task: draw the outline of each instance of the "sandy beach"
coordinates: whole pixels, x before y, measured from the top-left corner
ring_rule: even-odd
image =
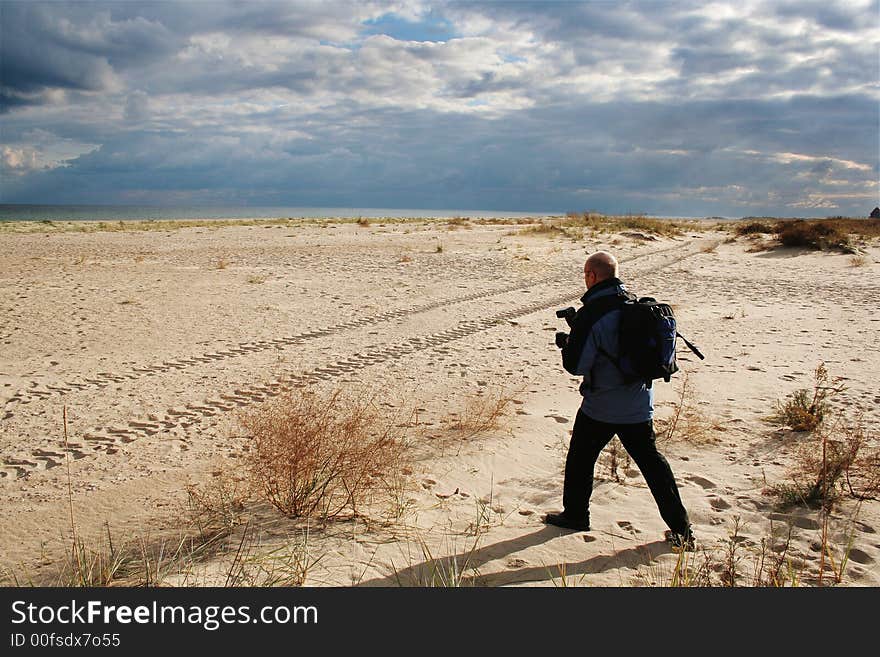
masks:
[[[659,443],[676,476],[699,543],[687,566],[721,584],[733,561],[738,586],[754,585],[757,565],[781,556],[788,583],[880,586],[880,502],[844,494],[829,513],[802,505],[783,507],[767,490],[785,481],[809,436],[765,420],[794,390],[812,388],[819,363],[845,388],[830,400],[835,440],[861,426],[867,449],[878,448],[880,248],[876,240],[861,247],[862,256],[797,249],[752,250],[753,241],[719,230],[687,230],[673,238],[619,230],[572,236],[523,232],[525,226],[472,221],[340,222],[328,221],[267,225],[212,225],[171,230],[86,232],[45,230],[0,233],[0,567],[7,583],[52,582],[71,547],[71,514],[79,536],[99,546],[109,533],[117,544],[159,544],[191,531],[186,486],[204,486],[241,462],[247,439],[237,418],[290,389],[370,388],[388,409],[417,409],[412,459],[392,513],[385,505],[324,524],[286,518],[257,498],[245,504],[220,549],[167,575],[168,585],[221,584],[243,532],[249,532],[251,555],[270,554],[295,544],[307,557],[306,586],[438,585],[438,571],[461,571],[460,582],[489,586],[660,586],[672,584],[681,559],[664,540],[665,525],[639,472],[620,451],[614,464],[609,449],[597,467],[590,533],[570,532],[541,524],[543,513],[560,509],[566,445],[580,400],[576,379],[563,371],[553,334],[566,326],[554,313],[583,295],[582,265],[586,255],[602,248],[616,254],[629,289],[673,304],[681,331],[707,356],[700,361],[679,344],[679,371],[670,383],[655,383],[658,427],[680,418],[678,431]],[[498,423],[473,435],[456,435],[454,419],[480,399],[509,397]]]

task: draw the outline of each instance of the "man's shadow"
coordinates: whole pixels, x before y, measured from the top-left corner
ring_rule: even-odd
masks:
[[[601,554],[579,562],[548,564],[482,575],[478,573],[479,568],[489,562],[546,542],[567,532],[554,527],[544,527],[538,531],[512,539],[442,557],[430,558],[395,571],[392,575],[362,581],[358,586],[430,586],[435,585],[486,586],[493,587],[534,582],[547,582],[564,575],[566,579],[572,576],[594,574],[621,567],[636,568],[641,565],[650,565],[658,556],[672,552],[670,545],[664,541],[656,541],[617,551],[610,555]],[[595,538],[585,533],[585,541],[592,542]]]

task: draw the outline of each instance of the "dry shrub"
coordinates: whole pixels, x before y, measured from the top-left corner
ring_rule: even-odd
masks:
[[[713,424],[700,410],[697,405],[695,395],[687,372],[683,372],[677,400],[673,406],[673,412],[669,418],[658,418],[656,422],[656,435],[658,441],[681,441],[693,444],[703,444],[713,441],[712,430]]]
[[[245,506],[251,497],[251,489],[246,473],[239,473],[226,468],[220,468],[213,471],[209,480],[202,484],[190,484],[186,486],[187,500],[186,513],[193,526],[197,528],[201,536],[214,535],[229,531],[244,521]]]
[[[792,544],[793,528],[789,525],[781,534],[771,523],[769,536],[761,538],[759,545],[755,545],[741,533],[745,526],[739,516],[734,516],[726,539],[719,539],[717,545],[708,547],[699,546],[696,552],[680,551],[674,564],[665,568],[659,564],[640,570],[635,576],[635,584],[640,585],[676,587],[798,587],[803,585],[807,561],[793,554]]]
[[[369,227],[371,223],[369,219],[367,218],[361,217],[357,219],[356,224],[361,227]]]
[[[597,231],[614,232],[625,230],[644,232],[671,237],[683,235],[684,230],[703,230],[707,227],[698,222],[685,222],[651,218],[644,215],[632,215],[608,216],[592,212],[586,212],[580,215],[569,213],[565,225],[572,225],[579,226]]]
[[[839,226],[829,221],[819,221],[815,222],[802,220],[795,220],[791,221],[780,221],[774,229],[777,239],[782,246],[791,247],[801,247],[818,250],[825,250],[834,249],[849,253],[853,253],[853,248],[850,243],[848,234]]]
[[[774,231],[769,224],[758,221],[751,221],[746,223],[735,225],[734,230],[735,234],[739,236],[761,234],[768,234]]]
[[[672,237],[682,235],[684,230],[702,230],[706,228],[698,222],[686,222],[656,219],[640,215],[607,216],[597,213],[587,212],[582,214],[568,213],[565,218],[539,222],[521,229],[517,234],[530,235],[560,235],[576,239],[582,238],[585,230],[600,232],[638,231]]]
[[[849,258],[849,262],[850,266],[855,267],[859,267],[866,266],[869,262],[868,258],[863,255],[855,255]]]
[[[239,420],[250,436],[248,459],[252,484],[276,508],[289,517],[316,517],[327,520],[348,511],[357,516],[359,506],[371,500],[376,493],[381,492],[405,465],[407,449],[398,434],[394,419],[383,415],[372,398],[364,394],[346,394],[340,388],[325,393],[301,387],[242,415]]]
[[[794,431],[813,431],[818,428],[830,409],[829,399],[846,390],[839,377],[831,380],[823,362],[819,362],[814,372],[814,382],[812,391],[808,389],[800,389],[795,391],[785,403],[777,403],[775,412],[766,418],[768,422],[789,427]]]
[[[861,419],[849,426],[839,416],[831,426],[823,426],[798,448],[793,465],[788,472],[789,481],[769,486],[764,492],[776,497],[783,506],[803,505],[830,510],[841,497],[847,495],[856,499],[876,499],[880,491],[880,450],[871,447]]]
[[[844,472],[845,487],[848,494],[852,497],[859,500],[876,499],[880,496],[880,449],[871,444],[870,435],[866,432],[863,420],[860,416],[854,424],[843,427],[841,431],[848,462]]]
[[[835,227],[838,231],[848,235],[853,235],[868,238],[873,238],[880,237],[880,219],[874,218],[852,218],[837,216],[831,217],[821,221]]]
[[[559,235],[563,234],[563,230],[561,226],[553,222],[540,222],[535,224],[524,227],[513,233],[515,235]]]
[[[444,419],[443,424],[459,438],[466,439],[500,428],[509,407],[519,393],[500,387],[496,389],[471,395],[466,398],[460,410],[451,413]]]
[[[575,241],[581,241],[584,237],[584,227],[573,223],[568,223],[564,221],[552,221],[546,222],[542,221],[535,224],[527,226],[518,230],[507,233],[508,235],[543,236],[557,236],[569,238]]]
[[[622,469],[624,473],[631,467],[631,457],[617,437],[614,437],[602,454],[599,461],[603,463],[608,467],[610,477],[617,483],[622,483],[622,479],[620,471]]]

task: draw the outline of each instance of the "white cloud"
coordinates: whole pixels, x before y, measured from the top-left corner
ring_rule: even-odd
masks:
[[[36,171],[49,170],[65,166],[72,160],[82,155],[96,150],[98,145],[78,142],[74,140],[60,138],[51,132],[41,129],[35,129],[25,132],[20,140],[4,144],[0,153],[3,169],[9,173],[16,175],[23,175]]]

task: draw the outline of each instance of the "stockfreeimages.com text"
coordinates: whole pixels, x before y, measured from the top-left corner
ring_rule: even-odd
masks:
[[[69,604],[53,605],[37,605],[23,601],[12,602],[13,624],[80,624],[87,625],[95,623],[113,624],[182,624],[200,625],[210,632],[225,624],[244,624],[251,623],[274,624],[318,624],[318,609],[313,606],[264,606],[253,612],[250,606],[192,605],[161,605],[155,601],[148,605],[106,605],[100,600],[90,600],[82,603],[72,599]]]

